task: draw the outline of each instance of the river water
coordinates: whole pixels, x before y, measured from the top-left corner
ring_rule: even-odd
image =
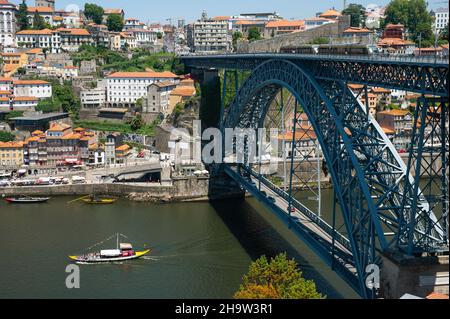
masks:
[[[67,204],[72,198],[58,197],[46,204],[32,205],[9,205],[2,201],[0,205],[0,298],[230,298],[239,287],[243,275],[247,272],[250,262],[262,255],[272,256],[281,252],[287,252],[289,257],[296,259],[306,278],[315,280],[319,291],[331,298],[357,298],[356,294],[310,250],[273,215],[254,199],[229,200],[217,202],[158,204],[129,202],[124,200],[110,206],[91,206],[78,202]],[[153,252],[146,258],[120,264],[80,265],[80,289],[67,289],[65,283],[67,274],[65,270],[69,262],[67,255],[86,252],[87,248],[117,232],[127,235],[136,248],[150,247]],[[323,211],[330,212],[332,191],[323,191]],[[113,240],[96,249],[116,247]]]

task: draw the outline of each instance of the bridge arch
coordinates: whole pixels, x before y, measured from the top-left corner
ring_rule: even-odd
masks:
[[[421,225],[411,225],[413,219],[410,213],[395,208],[400,206],[403,182],[408,181],[405,165],[392,144],[373,118],[366,113],[345,83],[336,81],[317,80],[299,65],[287,60],[275,59],[266,61],[253,70],[251,75],[243,84],[234,100],[228,109],[222,123],[222,128],[261,128],[272,101],[282,88],[286,88],[300,102],[312,125],[322,149],[341,209],[352,253],[361,291],[365,291],[365,270],[368,265],[376,262],[375,249],[385,250],[392,245],[403,245],[408,238],[386,239],[385,230],[414,227],[421,233]],[[424,216],[424,224],[436,219],[432,216]],[[426,206],[426,201],[422,201],[421,205]],[[438,239],[441,234],[433,234]]]

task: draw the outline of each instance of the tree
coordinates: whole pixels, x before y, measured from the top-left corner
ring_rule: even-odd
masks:
[[[45,22],[44,18],[40,15],[38,11],[36,10],[34,14],[33,21],[33,29],[37,30],[41,30],[47,28],[48,26],[49,25]]]
[[[95,5],[97,4],[86,3],[84,9],[84,14],[86,18],[91,20],[95,23],[100,25],[103,21],[104,10],[101,6]]]
[[[234,299],[321,299],[325,297],[317,292],[314,282],[303,278],[301,273],[295,260],[288,260],[285,253],[268,260],[264,255],[249,266],[249,272],[243,278],[243,283],[240,287],[239,291],[234,295]]]
[[[232,38],[232,42],[234,50],[236,51],[237,47],[237,42],[243,38],[243,34],[239,31],[237,31],[233,33]]]
[[[4,131],[0,131],[0,142],[7,142],[14,141],[15,137],[12,133]]]
[[[23,0],[19,7],[18,11],[16,15],[18,29],[21,30],[25,30],[29,29],[29,22],[27,14],[28,14],[28,8],[25,0]]]
[[[248,39],[251,43],[253,41],[260,40],[262,38],[259,29],[256,27],[250,27],[248,33]]]
[[[130,126],[133,131],[136,131],[142,128],[145,124],[141,114],[139,113],[137,113],[130,122]]]
[[[352,27],[361,27],[365,26],[366,16],[366,10],[362,5],[358,4],[354,4],[352,3],[345,9],[342,12],[343,15],[349,15],[351,18],[351,23],[350,23]]]
[[[55,96],[54,98],[50,98],[44,99],[38,102],[38,104],[36,108],[36,111],[41,111],[44,113],[50,113],[60,111],[61,107],[61,103]]]
[[[418,44],[423,41],[423,44],[431,44],[433,35],[431,24],[432,26],[432,18],[427,9],[427,5],[425,0],[392,0],[386,8],[385,15],[384,24],[394,23],[395,24],[402,24],[405,26],[409,33],[410,38]]]
[[[157,32],[156,36],[157,34],[157,39],[162,39],[163,35],[161,32]]]
[[[109,31],[118,32],[122,31],[122,30],[124,26],[124,22],[122,16],[118,14],[112,14],[108,16],[107,21],[107,26]]]
[[[313,44],[317,45],[324,44],[329,44],[329,38],[323,37],[318,37],[314,38],[312,41],[311,40],[309,44]]]
[[[444,30],[440,33],[440,39],[444,41],[449,41],[449,25],[448,23]]]

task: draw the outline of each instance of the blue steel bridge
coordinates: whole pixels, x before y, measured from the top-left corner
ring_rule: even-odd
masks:
[[[221,128],[262,128],[269,115],[271,106],[280,94],[287,90],[295,100],[291,118],[298,119],[300,111],[306,113],[319,143],[334,188],[333,221],[329,224],[317,213],[296,199],[296,189],[293,182],[301,173],[301,166],[294,163],[294,155],[289,158],[289,171],[284,182],[287,187],[276,186],[269,178],[247,161],[242,164],[222,164],[223,171],[278,215],[298,236],[364,298],[376,298],[376,290],[368,288],[366,282],[370,265],[381,263],[381,255],[388,252],[398,252],[412,256],[435,255],[448,253],[448,162],[449,143],[448,129],[449,61],[431,57],[427,59],[354,56],[332,56],[285,54],[232,54],[208,56],[186,56],[181,59],[191,71],[218,70],[223,71]],[[415,109],[408,158],[404,161],[377,122],[368,111],[367,86],[420,93]],[[301,125],[294,119],[290,155],[301,149],[296,133]],[[356,94],[349,90],[348,84],[361,84],[364,88]],[[234,99],[226,105],[226,94],[233,92]],[[249,75],[243,80],[239,75],[243,71]],[[337,225],[336,219],[342,220],[342,225]],[[285,107],[281,98],[281,108]]]

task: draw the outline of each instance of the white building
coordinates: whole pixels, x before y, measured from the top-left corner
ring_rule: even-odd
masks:
[[[16,10],[16,6],[6,0],[1,0],[0,3],[0,45],[4,47],[11,46],[15,44],[16,22],[15,12]]]
[[[201,19],[193,23],[191,50],[197,53],[213,53],[228,52],[231,50],[232,44],[231,35],[229,31],[229,22],[211,19],[208,19],[206,13],[204,12]]]
[[[77,29],[59,28],[55,30],[46,29],[40,30],[24,30],[17,32],[17,43],[19,47],[34,48],[46,48],[51,50],[51,53],[60,53],[63,51],[73,52],[77,51],[82,44],[92,44],[93,40],[89,32],[85,29]]]
[[[50,26],[54,25],[53,24],[53,18],[55,13],[54,8],[50,7],[45,7],[42,6],[38,7],[27,7],[28,11],[27,15],[29,24],[33,27],[34,17],[36,13],[42,17],[45,22],[46,23]]]
[[[164,72],[117,72],[112,74],[107,77],[107,102],[110,107],[133,107],[138,99],[147,95],[147,87],[153,83],[158,82],[169,81],[178,84],[179,82],[179,77],[171,72],[166,71]]]
[[[98,83],[97,87],[92,89],[83,89],[80,93],[80,98],[81,104],[83,108],[103,108],[106,102],[106,88],[104,84],[102,83]]]
[[[14,95],[17,97],[28,97],[33,96],[42,99],[48,98],[52,96],[52,88],[51,83],[41,80],[13,80]]]
[[[0,97],[0,111],[4,112],[8,112],[13,110],[18,111],[35,111],[35,109],[38,104],[38,100],[36,97],[28,96],[12,96],[10,97]]]
[[[435,10],[435,26],[437,30],[441,32],[442,31],[446,28],[448,27],[449,19],[449,9],[448,7],[446,8],[440,8]]]
[[[126,33],[132,35],[135,39],[137,47],[144,47],[149,45],[153,45],[157,43],[157,33],[153,31],[142,29],[128,29]]]

